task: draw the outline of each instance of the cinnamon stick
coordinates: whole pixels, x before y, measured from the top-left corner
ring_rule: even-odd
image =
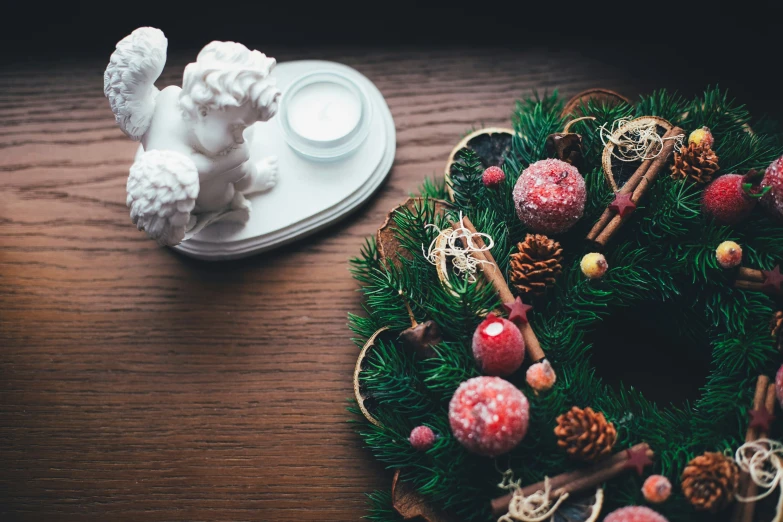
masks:
[[[487,280],[494,288],[503,303],[509,303],[514,301],[514,296],[507,284],[503,275],[497,263],[488,249],[474,252],[473,255],[487,263],[480,263],[481,270]],[[517,325],[524,339],[527,353],[533,363],[543,360],[546,356],[534,332],[528,323],[518,324]],[[477,230],[468,217],[462,217],[462,226],[467,229],[473,234],[477,234]],[[475,239],[476,244],[483,250],[487,247],[479,235]],[[451,228],[456,228],[461,227],[459,223],[453,222]]]
[[[763,291],[764,289],[763,284],[757,282],[737,279],[734,283],[734,287],[740,289],[752,291]]]
[[[774,413],[775,397],[775,384],[769,384],[767,388],[766,398],[764,402],[765,408],[770,414]],[[746,503],[742,503],[742,518],[738,519],[742,522],[753,522],[755,509],[755,502],[750,502]],[[742,496],[749,497],[757,496],[758,491],[758,487],[754,481],[745,479],[747,480],[747,485]],[[765,437],[769,434],[765,432],[760,430],[756,439]]]
[[[638,203],[641,198],[645,195],[649,188],[663,169],[673,153],[675,144],[673,139],[666,139],[660,152],[652,161],[646,171],[642,173],[638,180],[637,185],[625,193],[632,193],[631,199],[634,203]],[[596,224],[588,235],[588,239],[604,247],[607,243],[627,219],[622,217],[610,210],[612,217],[604,226],[598,226],[605,222],[604,215]],[[663,138],[671,138],[685,132],[679,127],[674,127],[665,134]]]
[[[774,405],[775,395],[774,384],[769,384],[769,378],[765,375],[760,375],[757,380],[753,403],[753,410],[759,409],[764,405],[770,412],[774,411]],[[752,522],[753,515],[755,508],[752,503],[745,503],[737,502],[734,507],[731,520],[733,522]],[[750,479],[749,475],[745,472],[741,472],[740,477],[738,490],[742,496],[747,497],[756,494],[757,489],[755,484]],[[745,442],[752,442],[758,439],[762,435],[756,432],[755,428],[748,426],[746,431]],[[770,388],[772,404],[770,410],[768,401]]]
[[[653,162],[653,157],[642,162],[635,172],[616,193],[622,195],[632,193],[639,184]],[[599,234],[608,224],[616,213],[607,207],[602,214],[599,219],[589,233],[587,237],[588,241],[595,241]]]
[[[561,474],[548,480],[551,488],[550,497],[556,498],[565,493],[574,493],[596,487],[602,483],[618,475],[628,468],[625,467],[628,459],[628,450],[622,450],[603,461],[587,468]],[[513,493],[491,500],[491,508],[494,516],[501,516],[507,512]],[[545,486],[544,481],[524,487],[521,491],[522,495],[528,496],[538,491],[543,491]],[[647,455],[651,458],[655,455],[646,443],[642,443],[632,446],[631,450],[640,451],[646,451]]]
[[[738,273],[737,280],[741,280],[753,282],[763,283],[765,279],[763,272],[761,270],[741,267]]]

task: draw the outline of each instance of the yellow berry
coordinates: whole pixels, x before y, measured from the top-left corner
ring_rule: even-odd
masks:
[[[603,277],[608,268],[608,264],[604,256],[599,253],[589,253],[584,256],[581,261],[580,266],[583,273],[586,276],[590,279],[595,279]]]
[[[720,266],[725,269],[733,268],[740,265],[742,261],[742,249],[736,242],[730,241],[724,241],[716,248],[716,257]]]
[[[693,131],[690,135],[688,139],[688,144],[704,145],[710,149],[714,143],[714,138],[709,128],[705,127],[701,128]]]

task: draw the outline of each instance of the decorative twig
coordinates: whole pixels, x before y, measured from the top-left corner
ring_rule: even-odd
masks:
[[[462,217],[462,223],[452,223],[452,227],[456,229],[464,227],[471,232],[478,248],[472,251],[472,255],[480,259],[478,264],[488,283],[492,285],[503,303],[512,303],[515,299],[496,261],[468,217]],[[533,363],[543,360],[546,356],[536,336],[529,323],[516,323],[524,339],[527,353]]]
[[[675,127],[662,136],[663,143],[661,151],[657,156],[644,160],[638,169],[618,191],[617,195],[629,195],[632,203],[637,204],[663,169],[672,155],[675,145],[675,140],[670,138],[684,133],[683,129]],[[626,220],[628,215],[622,216],[611,208],[607,208],[589,233],[587,239],[604,247]]]
[[[528,497],[539,491],[546,491],[548,485],[549,499],[557,499],[563,495],[576,493],[596,487],[606,481],[611,479],[632,468],[630,460],[632,456],[642,454],[651,460],[655,455],[647,443],[640,443],[627,450],[623,450],[604,460],[590,467],[564,473],[520,489],[516,494]],[[507,512],[514,493],[511,493],[495,499],[491,501],[492,513],[496,516],[501,516]]]

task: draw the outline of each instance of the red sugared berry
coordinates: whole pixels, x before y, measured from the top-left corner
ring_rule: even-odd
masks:
[[[752,188],[752,179],[756,173],[750,173],[744,176],[739,174],[727,174],[719,177],[705,188],[702,201],[704,212],[709,216],[713,217],[717,223],[727,225],[737,224],[749,217],[758,202],[758,194],[753,192],[757,189]]]
[[[642,493],[647,501],[655,504],[665,502],[670,496],[672,488],[671,482],[665,476],[659,475],[652,475],[645,480],[642,489]]]
[[[770,187],[769,192],[761,198],[762,205],[766,212],[771,216],[779,220],[783,220],[783,156],[771,163],[767,169],[761,184],[761,188]]]
[[[482,175],[482,181],[485,187],[490,188],[494,188],[500,185],[505,179],[505,175],[503,171],[500,167],[496,166],[491,166],[484,171]]]
[[[423,425],[415,428],[410,432],[409,440],[412,447],[418,451],[426,451],[433,447],[436,437],[436,436],[432,429]]]
[[[783,366],[782,364],[776,375],[775,382],[775,386],[776,396],[779,403],[783,408]]]
[[[605,517],[604,522],[668,522],[668,520],[662,515],[647,507],[641,506],[628,506],[616,510]]]
[[[524,359],[525,351],[525,343],[518,327],[509,320],[490,314],[485,320],[479,324],[473,336],[472,347],[474,357],[479,368],[485,375],[507,376],[515,372],[521,365]]]
[[[543,361],[533,364],[529,367],[526,373],[526,381],[531,388],[537,392],[547,391],[553,387],[556,381],[556,375],[551,365],[547,360],[543,360]]]
[[[564,232],[576,223],[583,215],[586,199],[586,184],[576,167],[556,159],[545,159],[532,164],[521,174],[513,190],[513,196],[518,217],[526,227],[536,233],[555,234]]]
[[[510,383],[498,377],[489,377],[483,376],[470,379],[462,383],[456,391],[449,404],[449,420],[451,429],[456,439],[468,450],[481,455],[493,457],[510,451],[523,439],[527,431],[529,419],[529,404],[524,394]]]

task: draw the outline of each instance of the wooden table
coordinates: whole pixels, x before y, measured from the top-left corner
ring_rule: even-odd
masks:
[[[428,176],[440,176],[452,145],[472,126],[508,125],[514,100],[534,89],[559,89],[567,97],[587,87],[603,86],[632,96],[662,85],[624,74],[622,69],[571,53],[457,49],[427,52],[348,50],[309,51],[264,49],[282,61],[317,57],[347,62],[374,81],[386,97],[396,122],[398,149],[390,179],[370,203],[338,225],[314,237],[278,251],[242,261],[218,263],[197,262],[160,248],[132,226],[124,202],[127,173],[136,146],[117,129],[101,88],[104,60],[6,66],[0,73],[0,461],[0,520],[150,521],[173,520],[358,520],[365,512],[365,492],[389,487],[391,475],[372,459],[347,421],[352,372],[358,352],[346,326],[346,313],[360,311],[360,297],[348,271],[348,261],[382,222],[385,214]],[[161,84],[177,82],[191,54],[173,58]]]

